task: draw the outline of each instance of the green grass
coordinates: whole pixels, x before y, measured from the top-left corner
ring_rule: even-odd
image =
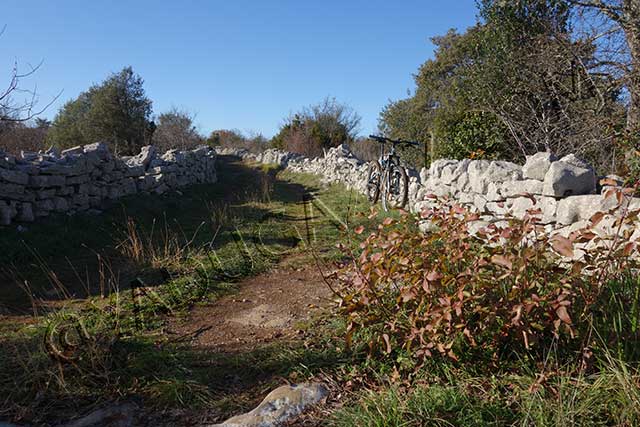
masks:
[[[0,418],[35,423],[67,419],[105,401],[134,397],[142,399],[148,407],[211,407],[225,415],[254,403],[280,377],[305,378],[325,368],[334,369],[354,361],[333,343],[334,327],[328,327],[309,344],[301,340],[270,345],[245,354],[218,354],[199,351],[165,334],[163,326],[168,316],[182,316],[195,304],[212,300],[234,290],[234,281],[259,273],[285,258],[305,266],[317,259],[324,263],[343,257],[336,243],[349,241],[347,228],[375,222],[358,213],[369,211],[365,198],[340,186],[323,186],[315,176],[282,172],[275,168],[225,161],[219,165],[220,183],[189,187],[178,194],[140,196],[123,200],[96,216],[56,217],[28,226],[26,231],[4,229],[0,241],[0,263],[5,283],[28,282],[31,299],[18,284],[3,287],[0,298],[9,310],[26,313],[36,306],[39,316],[0,322]]]
[[[554,426],[640,426],[640,373],[617,361],[609,359],[598,372],[587,376],[575,375],[574,371],[557,373],[541,381],[536,375],[522,376],[511,375],[475,377],[469,377],[464,369],[452,369],[448,378],[440,381],[416,381],[410,384],[386,384],[374,390],[357,392],[350,403],[334,413],[328,425],[339,427],[401,426],[406,427],[433,426],[529,426],[533,427]]]
[[[28,294],[41,301],[84,297],[106,293],[117,286],[126,290],[133,279],[140,278],[150,287],[165,282],[167,273],[174,277],[180,277],[199,269],[231,281],[263,270],[288,254],[309,248],[310,243],[317,251],[337,253],[334,246],[344,235],[344,225],[357,218],[353,212],[367,208],[363,197],[338,186],[323,187],[315,176],[280,172],[276,180],[277,169],[267,166],[249,167],[236,163],[225,163],[220,166],[218,183],[211,185],[198,185],[163,196],[141,195],[120,200],[99,215],[58,216],[26,226],[26,231],[19,231],[14,227],[3,229],[0,235],[0,279],[5,284],[0,289],[0,311],[27,312],[33,307]],[[131,225],[145,248],[137,258],[125,252],[131,233]],[[99,274],[102,267],[111,283]]]
[[[611,297],[602,301],[602,314],[593,325],[601,336],[605,356],[586,371],[574,367],[541,367],[522,360],[519,367],[477,363],[462,364],[440,359],[429,360],[416,370],[416,360],[401,352],[373,357],[365,344],[371,337],[366,329],[357,332],[356,347],[345,349],[345,319],[326,316],[294,325],[304,331],[304,338],[270,343],[245,352],[223,353],[193,347],[180,337],[166,335],[165,325],[168,318],[186,315],[194,305],[209,302],[235,290],[235,282],[285,261],[294,268],[342,260],[346,252],[338,244],[357,251],[358,237],[349,231],[359,225],[376,226],[381,216],[369,219],[369,205],[363,197],[338,185],[323,185],[316,176],[281,171],[271,166],[222,162],[219,184],[194,186],[165,196],[141,196],[119,201],[99,216],[56,217],[28,226],[26,231],[5,228],[0,237],[0,274],[5,284],[0,293],[5,309],[29,314],[34,303],[40,315],[0,319],[0,419],[45,425],[69,419],[113,400],[136,399],[148,410],[183,409],[206,412],[218,420],[251,408],[284,379],[295,382],[327,374],[344,387],[338,410],[322,423],[339,427],[364,426],[640,426],[640,374],[631,362],[637,360],[637,334],[620,339],[624,331],[638,331],[637,277],[611,284]],[[31,300],[17,283],[26,280],[35,297]]]

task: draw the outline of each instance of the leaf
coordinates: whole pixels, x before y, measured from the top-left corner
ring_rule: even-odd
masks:
[[[634,251],[635,247],[636,246],[634,242],[630,242],[626,244],[623,250],[624,257],[625,256],[629,256]]]
[[[589,220],[592,226],[595,226],[600,223],[605,216],[606,214],[603,212],[596,212]]]
[[[386,345],[386,353],[389,354],[392,352],[392,347],[391,347],[389,335],[385,333],[382,337]]]
[[[611,188],[607,190],[606,190],[604,194],[604,200],[607,200],[613,196],[618,192],[615,188]]]
[[[492,256],[491,261],[495,264],[506,268],[510,270],[512,269],[512,263],[510,259],[503,255],[496,255]]]
[[[443,275],[437,271],[435,270],[433,270],[429,272],[426,277],[427,281],[432,282],[438,281],[438,280],[442,279]]]
[[[574,256],[573,244],[570,240],[565,237],[559,235],[555,235],[551,240],[552,248],[559,254],[566,257],[571,258]]]
[[[603,186],[618,186],[618,182],[616,180],[609,178],[605,178],[600,181],[600,185]]]
[[[355,234],[359,235],[363,233],[365,229],[364,226],[360,225],[354,229]]]
[[[563,322],[569,325],[573,324],[569,315],[565,305],[560,305],[556,310],[556,314],[557,314],[559,319]]]
[[[354,326],[353,322],[350,322],[347,327],[347,329],[345,339],[345,345],[346,349],[350,349],[352,344],[352,340],[354,331]]]

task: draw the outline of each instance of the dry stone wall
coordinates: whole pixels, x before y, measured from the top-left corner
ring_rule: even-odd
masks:
[[[44,153],[24,153],[19,157],[10,156],[0,151],[0,225],[8,225],[14,222],[30,222],[54,213],[72,213],[100,208],[106,201],[137,193],[152,193],[161,194],[167,191],[195,183],[211,183],[217,180],[215,164],[216,154],[214,150],[204,146],[191,151],[170,150],[161,155],[153,146],[143,147],[139,155],[131,157],[116,157],[108,149],[107,144],[99,143],[75,147],[58,153],[52,150]]]
[[[410,182],[409,191],[409,207],[412,212],[418,212],[435,204],[433,196],[449,199],[463,205],[482,216],[472,228],[479,229],[486,225],[500,221],[507,217],[523,218],[528,211],[539,210],[539,215],[549,232],[565,234],[587,225],[587,221],[597,212],[606,212],[617,204],[615,199],[604,195],[611,186],[622,185],[622,179],[615,176],[598,178],[591,166],[574,155],[559,158],[549,153],[538,153],[528,157],[524,166],[504,161],[472,160],[438,160],[432,163],[430,168],[419,171],[409,169]],[[329,149],[325,156],[312,159],[278,150],[267,150],[256,155],[243,151],[225,150],[224,154],[231,154],[262,163],[275,163],[294,171],[317,174],[326,182],[340,182],[353,189],[364,193],[366,186],[368,165],[354,156],[347,145]],[[615,218],[608,216],[599,223],[597,231],[611,234],[611,228]],[[630,198],[626,203],[632,209],[640,209],[640,198]],[[640,239],[640,228],[632,233],[631,240]]]

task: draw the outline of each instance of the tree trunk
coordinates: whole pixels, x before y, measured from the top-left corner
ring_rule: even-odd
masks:
[[[630,93],[630,98],[629,109],[627,115],[627,130],[632,133],[640,132],[640,0],[625,0],[623,4],[625,19],[622,27],[624,31],[630,54],[630,72],[628,80],[628,89]]]

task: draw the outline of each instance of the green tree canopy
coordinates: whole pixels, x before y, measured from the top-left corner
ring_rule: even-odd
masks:
[[[568,3],[563,0],[484,0],[479,2],[481,22],[461,34],[454,31],[433,39],[436,49],[434,58],[423,63],[415,77],[416,91],[407,99],[389,103],[381,113],[380,129],[390,136],[426,141],[433,136],[435,141],[434,155],[459,158],[477,155],[521,160],[524,155],[543,150],[550,150],[560,154],[576,152],[600,164],[611,156],[611,139],[608,130],[620,120],[621,106],[617,86],[593,69],[596,47],[587,41],[574,38],[571,30]]]
[[[122,71],[111,75],[99,85],[94,85],[74,99],[66,103],[55,117],[48,136],[51,142],[60,147],[67,147],[95,142],[101,140],[110,144],[122,154],[136,154],[143,145],[150,142],[155,125],[151,120],[152,103],[145,94],[142,78],[133,72],[132,67],[125,67]]]

